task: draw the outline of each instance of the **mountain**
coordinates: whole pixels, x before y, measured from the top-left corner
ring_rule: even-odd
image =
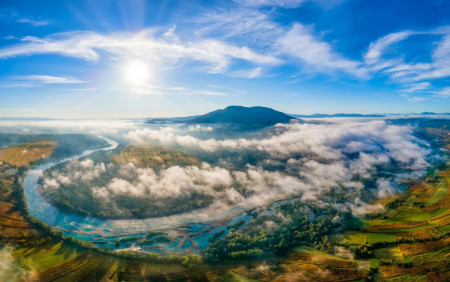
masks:
[[[363,114],[346,114],[342,113],[332,114],[325,114],[315,113],[317,114],[307,115],[303,115],[293,114],[292,116],[296,117],[297,118],[323,118],[342,117],[385,117],[384,115],[372,114],[365,115]]]
[[[233,106],[229,106],[224,109],[220,109],[192,119],[187,122],[192,123],[227,123],[239,125],[266,126],[273,125],[277,123],[286,123],[295,118],[270,108],[264,107],[253,107]]]

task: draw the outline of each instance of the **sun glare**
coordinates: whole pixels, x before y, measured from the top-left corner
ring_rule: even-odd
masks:
[[[142,62],[138,61],[131,61],[126,64],[125,64],[123,72],[124,72],[124,79],[126,83],[136,85],[143,85],[147,83],[150,77],[150,73],[148,65]]]

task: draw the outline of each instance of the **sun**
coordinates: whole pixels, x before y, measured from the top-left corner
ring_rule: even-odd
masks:
[[[124,79],[126,83],[134,85],[143,85],[147,84],[149,79],[150,79],[150,73],[149,66],[143,62],[135,60],[134,61],[130,61],[125,64],[123,69]]]

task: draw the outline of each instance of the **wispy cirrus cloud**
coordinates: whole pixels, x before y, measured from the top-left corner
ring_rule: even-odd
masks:
[[[415,83],[408,85],[406,85],[406,88],[401,91],[408,92],[412,92],[428,90],[430,88],[431,84],[428,82],[421,82],[419,83]]]
[[[9,22],[14,22],[28,24],[38,27],[49,25],[51,21],[39,18],[29,17],[21,15],[18,11],[12,8],[1,8],[0,6],[0,20],[3,20]]]
[[[412,93],[417,92],[432,91],[436,88],[433,84],[433,80],[450,77],[450,52],[449,27],[442,27],[430,30],[407,30],[390,33],[375,40],[370,43],[360,59],[349,59],[345,55],[337,53],[330,43],[323,39],[313,26],[307,26],[299,22],[295,22],[288,26],[282,25],[274,19],[277,13],[273,11],[261,10],[262,7],[271,6],[290,8],[299,6],[308,1],[257,0],[244,2],[236,1],[246,8],[223,11],[221,10],[209,11],[196,21],[200,24],[199,30],[202,35],[218,36],[226,40],[238,40],[263,48],[289,64],[297,65],[301,73],[315,74],[320,72],[331,76],[337,72],[345,73],[357,79],[371,79],[375,77],[384,77],[388,79],[388,83],[403,86],[402,92]],[[433,44],[428,44],[434,49],[428,50],[432,61],[425,61],[419,58],[425,54],[415,54],[411,56],[402,53],[398,54],[399,50],[410,50],[403,47],[408,45],[407,38],[424,36],[424,43],[433,40]],[[404,49],[397,49],[400,45]],[[408,62],[405,57],[411,58]],[[200,26],[204,24],[204,29]]]
[[[279,52],[290,56],[296,58],[310,66],[314,67],[316,71],[325,72],[332,72],[338,70],[351,74],[357,77],[367,77],[367,71],[362,66],[361,62],[350,60],[335,52],[328,43],[315,37],[310,29],[299,23],[295,23],[289,31],[285,35],[278,38],[276,45],[280,51]]]
[[[450,67],[448,66],[450,61],[450,30],[447,26],[427,31],[405,31],[388,34],[371,43],[366,54],[364,55],[365,61],[369,68],[373,68],[381,71],[381,73],[389,76],[393,82],[404,83],[423,82],[450,76]],[[418,61],[415,56],[407,62],[404,58],[406,54],[399,54],[395,57],[392,57],[392,52],[390,52],[389,47],[399,45],[404,41],[413,36],[422,37],[423,43],[430,42],[428,37],[432,36],[434,49],[428,51],[431,55],[430,61]]]
[[[239,7],[241,8],[230,10],[218,10],[205,12],[195,19],[196,27],[196,34],[203,36],[208,36],[219,37],[223,40],[237,40],[244,43],[257,45],[259,48],[271,46],[276,39],[284,32],[284,29],[276,22],[272,19],[272,12],[262,12],[256,9],[246,8]]]
[[[294,8],[299,6],[308,0],[236,0],[234,1],[238,3],[245,6],[254,7],[274,6],[278,6],[286,8]]]
[[[255,64],[274,65],[280,64],[281,60],[273,56],[256,52],[245,46],[237,46],[214,39],[203,39],[195,41],[178,42],[158,34],[156,30],[145,30],[135,34],[102,34],[91,32],[70,32],[51,35],[43,38],[33,37],[25,37],[22,43],[0,49],[0,58],[6,58],[29,55],[42,54],[57,54],[92,61],[98,61],[103,53],[115,58],[137,57],[149,61],[158,66],[168,68],[174,68],[187,61],[194,61],[206,64],[206,71],[213,73],[225,73],[235,59],[242,60]]]
[[[89,31],[66,32],[42,37],[24,36],[19,44],[5,46],[0,49],[0,59],[41,54],[56,54],[95,62],[105,58],[116,60],[131,58],[138,59],[155,68],[163,70],[177,69],[193,65],[196,71],[250,79],[265,76],[276,76],[277,66],[292,66],[297,70],[296,75],[313,76],[320,73],[329,76],[341,75],[362,80],[382,77],[387,83],[397,85],[400,93],[410,93],[408,97],[417,92],[432,94],[440,92],[434,81],[450,77],[450,28],[446,26],[429,30],[402,30],[384,35],[367,44],[367,49],[361,51],[360,58],[339,52],[337,48],[338,40],[332,42],[313,25],[306,25],[297,21],[284,23],[277,20],[277,14],[280,9],[268,7],[294,8],[312,0],[254,0],[237,2],[208,11],[193,19],[193,28],[182,26],[180,32],[175,24],[170,27],[147,29],[134,33],[112,33],[108,34]],[[422,36],[428,44],[429,59],[423,60],[424,54],[406,54],[409,38]],[[162,92],[140,88],[138,92],[153,93]],[[33,23],[34,19],[23,18],[25,22]],[[311,2],[322,3],[322,1],[315,0]]]
[[[185,87],[179,86],[167,86],[145,85],[141,85],[137,87],[127,88],[126,91],[132,92],[139,95],[192,95],[215,96],[224,96],[237,95],[242,94],[242,91],[236,89],[208,86],[213,89],[193,89]],[[219,91],[216,89],[221,89]]]
[[[370,44],[367,52],[364,56],[365,62],[369,64],[373,64],[378,63],[380,59],[385,52],[387,48],[393,44],[401,41],[405,39],[414,33],[410,31],[401,31],[403,32],[392,33],[382,37],[371,43]]]
[[[296,8],[300,6],[306,2],[314,2],[318,4],[323,7],[328,8],[340,4],[344,0],[236,0],[234,1],[244,6],[255,7],[266,7],[268,6],[273,7],[292,8]]]
[[[216,11],[205,13],[196,22],[200,24],[199,31],[203,34],[214,36],[218,36],[226,40],[236,40],[243,41],[248,43],[270,51],[270,54],[282,59],[289,64],[295,64],[305,66],[303,70],[308,69],[308,72],[320,72],[329,74],[338,71],[342,71],[360,77],[366,77],[366,71],[362,66],[362,62],[360,62],[348,59],[334,51],[331,45],[319,37],[312,28],[296,22],[290,27],[282,26],[273,20],[270,12],[262,12],[256,9],[250,9],[246,8],[229,11]],[[249,71],[240,71],[243,77],[252,78],[260,76],[261,72],[255,75],[256,69]],[[207,26],[202,29],[202,25]],[[298,59],[293,61],[292,58]]]
[[[444,88],[443,88],[435,92],[435,94],[445,98],[450,98],[450,87],[446,87]]]
[[[46,20],[39,20],[28,18],[21,18],[16,21],[19,23],[26,23],[35,26],[39,27],[40,26],[45,26],[49,24],[50,22]]]
[[[24,81],[35,82],[45,84],[71,84],[84,83],[86,82],[73,77],[56,76],[44,75],[26,75],[28,76],[23,76],[19,77],[19,79]]]

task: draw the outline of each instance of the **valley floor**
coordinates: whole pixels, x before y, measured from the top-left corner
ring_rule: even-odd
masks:
[[[14,260],[15,264],[26,273],[22,278],[28,281],[135,281],[170,280],[252,281],[371,281],[450,281],[450,239],[448,235],[450,228],[450,197],[448,185],[450,181],[450,170],[442,170],[423,181],[412,183],[403,193],[383,199],[378,202],[386,208],[386,212],[371,218],[361,219],[361,226],[343,234],[336,234],[330,237],[333,248],[325,252],[308,247],[299,246],[293,249],[284,257],[246,262],[233,265],[220,265],[212,266],[201,263],[190,257],[172,263],[168,260],[157,263],[140,260],[135,257],[118,257],[114,254],[89,248],[67,239],[62,239],[58,233],[30,218],[27,214],[20,182],[20,172],[29,164],[49,155],[26,156],[26,162],[14,166],[3,161],[0,166],[0,238],[4,248]],[[33,154],[33,147],[29,146],[29,153]],[[12,149],[8,152],[20,152]],[[36,150],[43,150],[38,145]]]

